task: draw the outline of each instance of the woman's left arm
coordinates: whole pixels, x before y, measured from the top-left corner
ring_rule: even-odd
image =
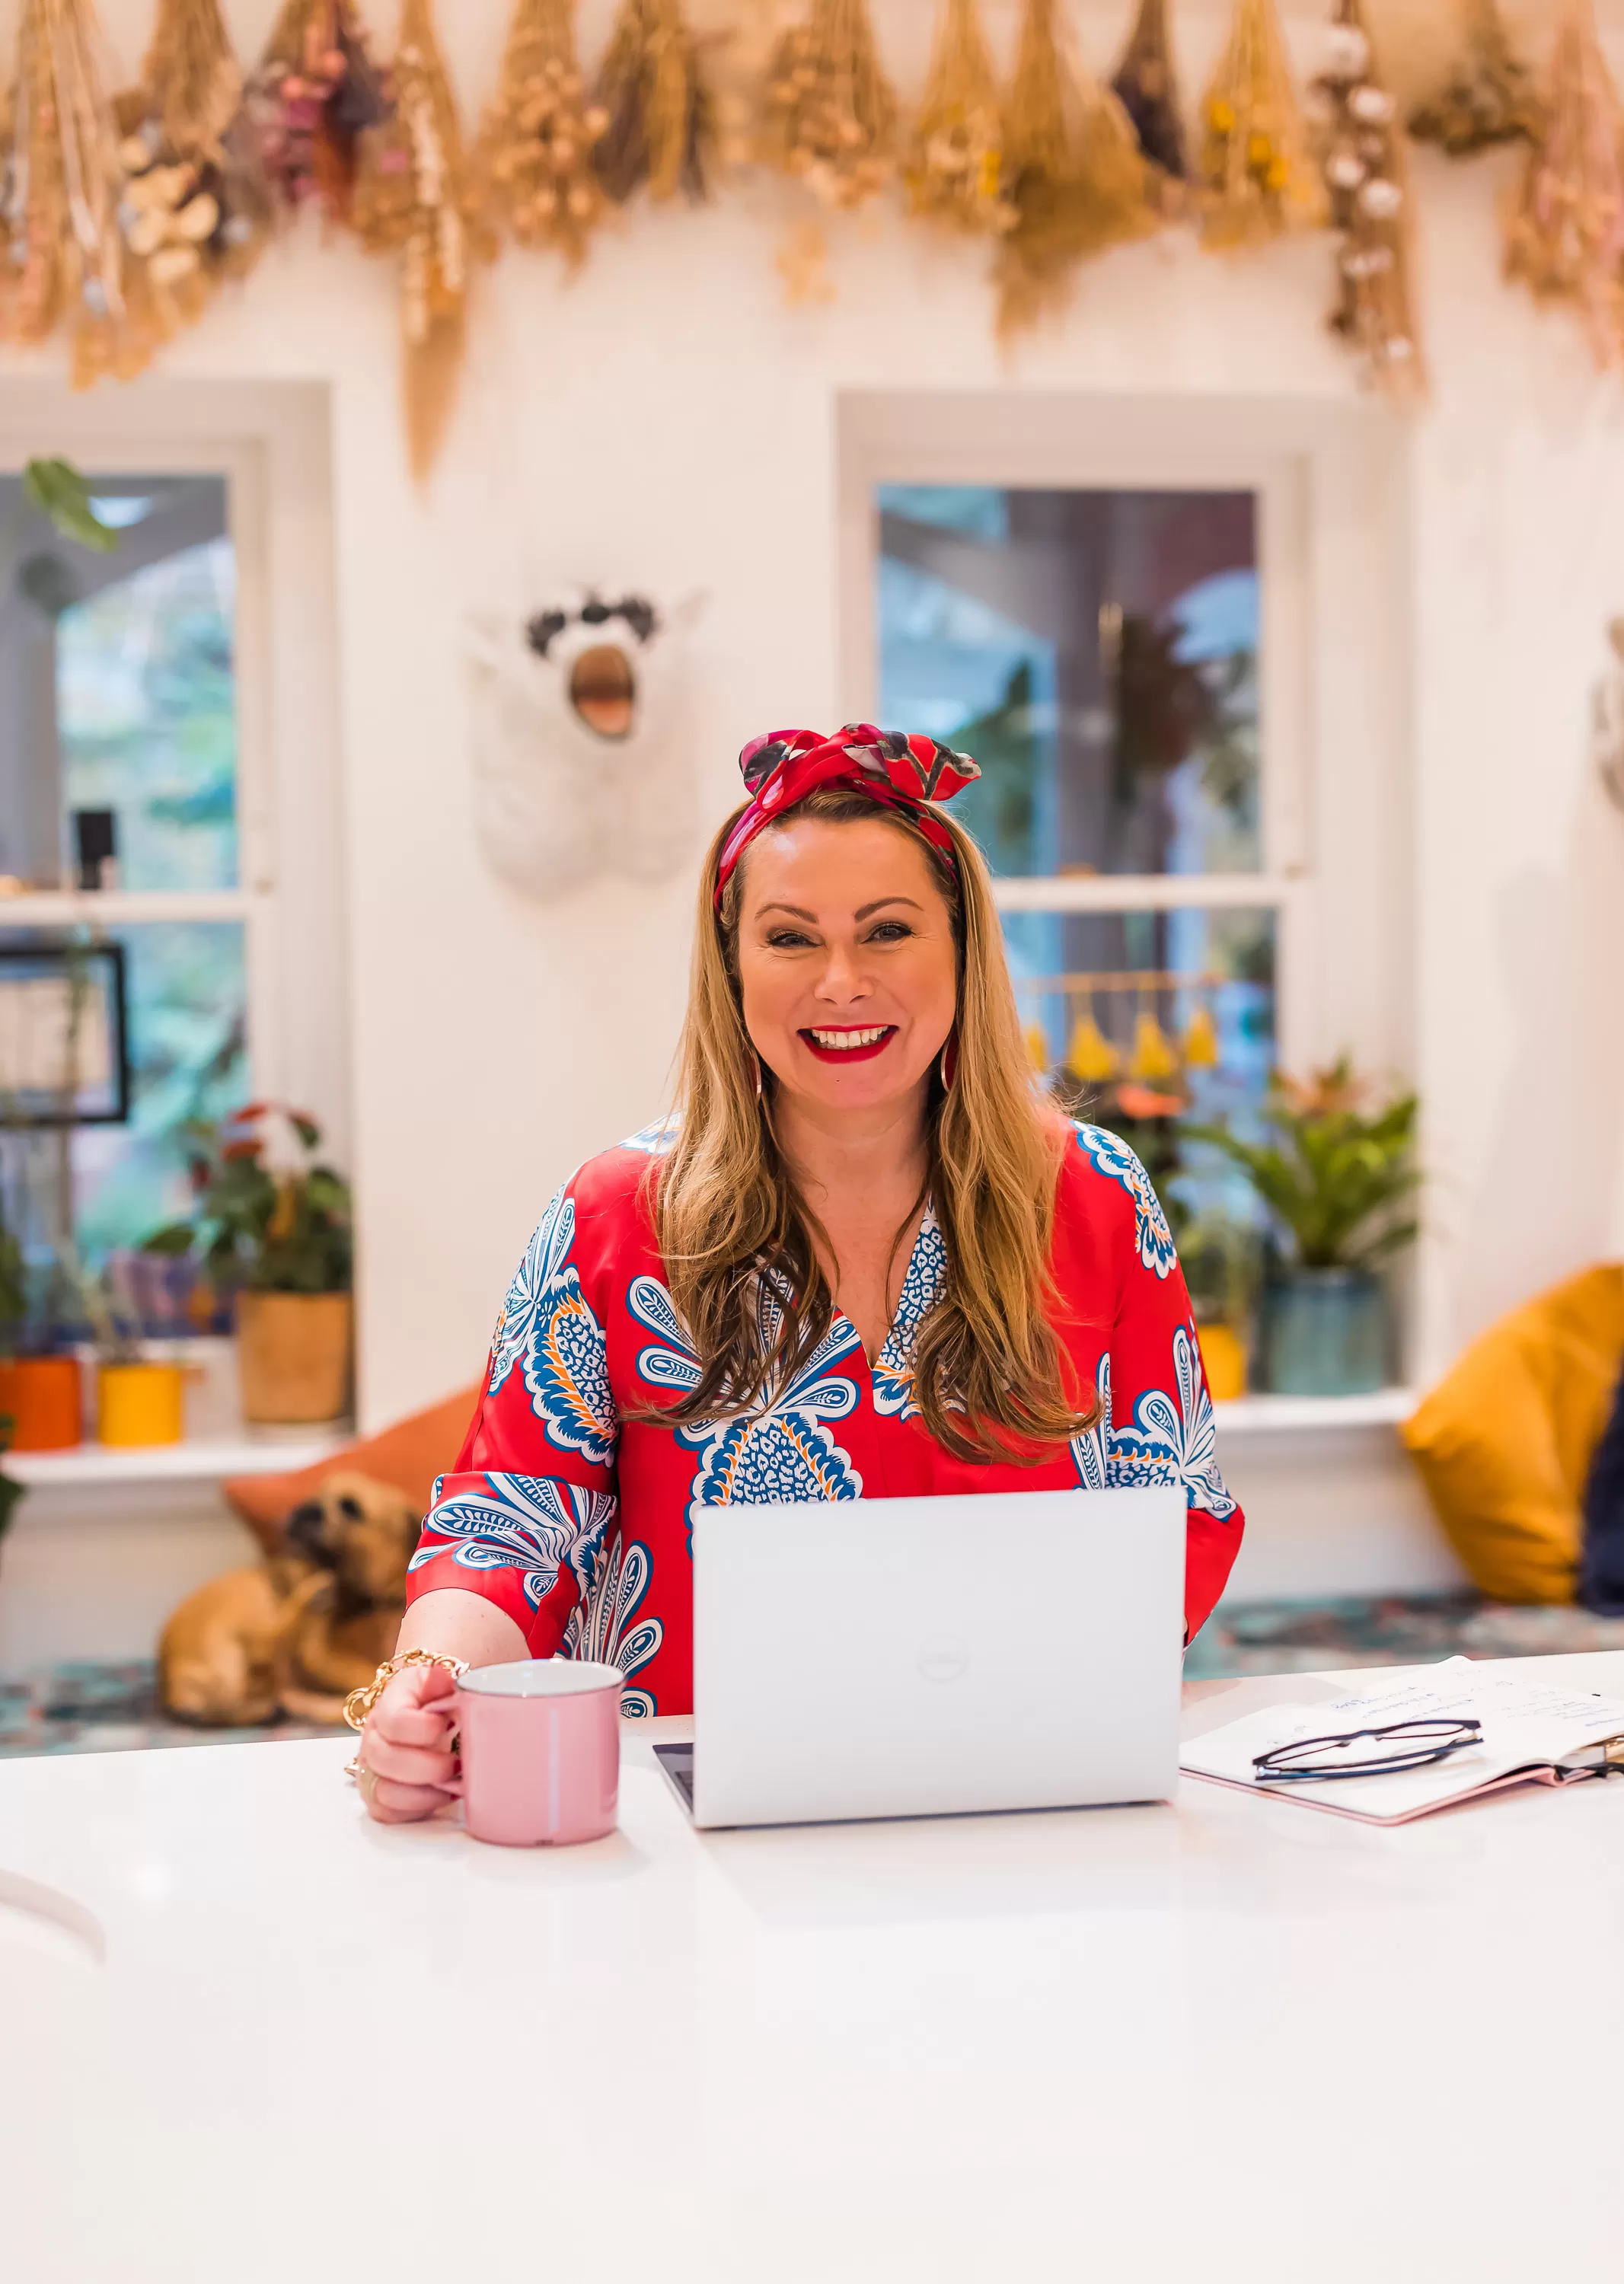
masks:
[[[1160,1202],[1139,1161],[1117,1138],[1085,1126],[1078,1136],[1084,1157],[1109,1181],[1107,1218],[1113,1235],[1116,1309],[1110,1345],[1105,1479],[1109,1486],[1177,1485],[1184,1491],[1188,1513],[1185,1601],[1187,1639],[1193,1639],[1222,1592],[1241,1543],[1245,1516],[1225,1485],[1218,1465],[1214,1416],[1188,1293]]]

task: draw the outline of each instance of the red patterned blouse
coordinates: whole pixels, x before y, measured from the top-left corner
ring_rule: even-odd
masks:
[[[553,1198],[514,1279],[493,1342],[485,1395],[454,1471],[441,1480],[410,1569],[410,1596],[451,1586],[484,1592],[518,1622],[535,1656],[567,1655],[617,1662],[628,1678],[627,1715],[678,1714],[691,1710],[691,1514],[709,1504],[1182,1483],[1189,1508],[1185,1611],[1192,1638],[1221,1593],[1240,1544],[1244,1518],[1217,1470],[1214,1418],[1186,1290],[1160,1204],[1136,1156],[1108,1131],[1080,1124],[1060,1175],[1051,1259],[1056,1287],[1071,1304],[1064,1336],[1083,1378],[1103,1399],[1099,1425],[1035,1467],[956,1461],[931,1439],[913,1399],[910,1359],[918,1326],[933,1305],[945,1266],[943,1237],[927,1208],[910,1258],[894,1325],[871,1368],[855,1328],[839,1314],[803,1371],[752,1416],[673,1428],[627,1417],[692,1388],[699,1370],[668,1290],[642,1186],[650,1158],[667,1146],[666,1130],[653,1129],[588,1162]],[[768,1326],[777,1303],[765,1282],[758,1301]]]

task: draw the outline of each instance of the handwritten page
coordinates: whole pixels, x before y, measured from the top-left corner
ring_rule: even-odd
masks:
[[[1184,1772],[1370,1821],[1397,1823],[1509,1782],[1534,1777],[1558,1782],[1597,1769],[1608,1742],[1624,1736],[1624,1703],[1540,1678],[1456,1658],[1395,1685],[1378,1686],[1333,1702],[1269,1708],[1211,1732],[1184,1746],[1180,1761]],[[1320,1782],[1259,1783],[1253,1769],[1254,1757],[1299,1740],[1415,1720],[1472,1718],[1482,1723],[1482,1742],[1425,1766],[1391,1774]],[[1381,1740],[1370,1740],[1371,1757],[1380,1755]]]

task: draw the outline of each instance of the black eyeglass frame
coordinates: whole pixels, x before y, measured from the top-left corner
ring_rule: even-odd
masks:
[[[1253,1780],[1258,1783],[1326,1782],[1360,1777],[1395,1773],[1435,1764],[1483,1741],[1481,1722],[1472,1717],[1456,1719],[1419,1719],[1298,1740],[1253,1758]],[[1416,1740],[1414,1748],[1354,1763],[1292,1764],[1291,1757],[1324,1748],[1343,1748],[1362,1740],[1396,1740],[1409,1737]]]

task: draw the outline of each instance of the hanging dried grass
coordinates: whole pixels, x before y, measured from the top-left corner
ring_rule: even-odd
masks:
[[[1293,229],[1320,227],[1327,218],[1323,189],[1311,151],[1273,0],[1238,0],[1230,36],[1203,104],[1199,179],[1204,188],[1202,241],[1218,251],[1260,245]]]
[[[557,250],[573,270],[583,262],[591,233],[605,214],[607,200],[593,165],[593,151],[610,126],[607,110],[588,103],[576,52],[574,0],[519,0],[508,36],[497,90],[486,113],[473,165],[478,208],[488,228],[526,247]]]
[[[1009,194],[1018,214],[1015,224],[1001,241],[996,262],[1000,332],[1008,338],[1062,301],[1078,262],[1157,230],[1163,218],[1152,200],[1150,176],[1130,120],[1116,97],[1084,71],[1060,25],[1056,0],[1027,0],[1004,124]]]
[[[1363,357],[1370,379],[1391,394],[1413,395],[1425,387],[1413,297],[1409,196],[1395,100],[1380,76],[1361,0],[1337,0],[1327,66],[1315,86],[1327,110],[1322,159],[1332,227],[1341,234],[1338,255],[1338,297],[1330,320],[1331,330]]]
[[[1553,57],[1545,132],[1530,156],[1506,234],[1506,274],[1527,284],[1538,300],[1572,302],[1582,315],[1598,362],[1604,367],[1624,363],[1624,166],[1620,160],[1624,113],[1598,37],[1591,0],[1567,0]]]
[[[153,324],[166,334],[198,317],[222,280],[246,274],[265,244],[271,221],[270,196],[259,163],[257,141],[246,111],[242,74],[215,0],[161,0],[140,84],[120,98],[115,110],[122,137],[119,155],[128,177],[121,217],[127,247],[141,266],[130,291],[150,294]]]
[[[1542,109],[1533,76],[1514,51],[1496,0],[1465,0],[1464,43],[1462,54],[1443,87],[1412,113],[1408,130],[1417,140],[1437,144],[1453,159],[1467,158],[1501,144],[1537,139],[1543,124]]]
[[[767,163],[800,182],[827,207],[849,211],[883,191],[895,171],[897,98],[881,66],[866,0],[811,0],[806,20],[786,32],[775,49],[763,90],[759,133],[759,153]]]
[[[389,119],[393,100],[388,78],[371,59],[367,35],[353,0],[285,0],[248,90],[249,110],[257,133],[262,161],[277,199],[290,214],[311,201],[319,205],[329,223],[348,225],[361,137]]]
[[[426,479],[436,458],[457,398],[465,352],[467,301],[472,264],[495,246],[471,220],[471,192],[457,108],[433,26],[432,0],[402,0],[399,41],[392,73],[395,105],[389,118],[363,138],[354,197],[354,225],[367,252],[400,254],[403,396],[410,460],[414,478]]]
[[[700,63],[699,47],[678,0],[623,0],[593,93],[592,106],[606,113],[607,126],[594,145],[597,176],[611,200],[622,205],[644,184],[654,199],[667,201],[682,190],[696,203],[707,198],[714,142],[714,106]]]
[[[1187,183],[1191,172],[1175,62],[1167,23],[1166,0],[1141,0],[1137,18],[1111,87],[1132,121],[1144,156],[1172,184]]]
[[[995,74],[974,0],[945,0],[925,95],[903,171],[912,212],[970,235],[1000,232],[1014,225],[1017,212],[1004,193],[1003,124]]]
[[[0,335],[23,344],[43,343],[62,325],[68,333],[75,387],[108,374],[128,379],[148,362],[156,340],[126,287],[128,262],[117,220],[126,185],[113,107],[106,95],[99,29],[89,0],[24,0],[0,176],[4,192],[4,250],[0,264]]]

